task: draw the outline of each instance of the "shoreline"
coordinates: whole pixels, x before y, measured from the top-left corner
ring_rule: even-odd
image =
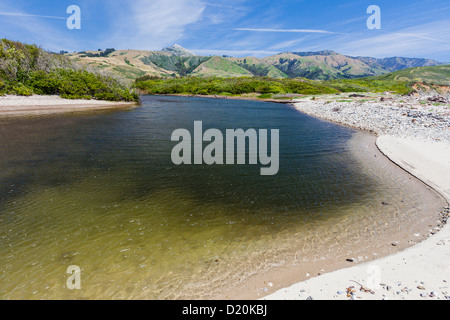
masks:
[[[131,109],[139,106],[139,103],[129,102],[116,102],[97,100],[91,100],[73,99],[75,100],[64,99],[58,96],[53,96],[35,95],[26,97],[20,96],[7,95],[5,96],[0,96],[0,118],[5,117],[11,117],[34,116],[80,112],[90,112],[112,110],[120,110]]]
[[[409,99],[409,110],[414,110],[414,117],[406,111],[403,99],[400,106],[396,106],[395,96],[387,106],[380,105],[378,110],[370,110],[371,114],[361,108],[362,104],[350,105],[346,103],[309,103],[301,102],[294,104],[294,108],[301,112],[323,120],[351,127],[359,130],[377,133],[376,148],[392,163],[431,188],[448,202],[442,214],[441,224],[436,228],[430,229],[426,239],[399,252],[368,262],[358,263],[354,266],[324,274],[279,290],[272,294],[265,296],[263,300],[303,300],[307,299],[326,300],[389,300],[450,299],[450,251],[445,249],[450,243],[450,226],[446,224],[450,210],[450,183],[447,178],[450,171],[450,152],[449,125],[450,121],[448,106],[440,106],[433,112],[420,110],[422,106]],[[386,121],[386,114],[394,114],[399,111],[402,117],[392,119],[397,126],[391,125],[392,121]],[[429,122],[429,117],[438,120],[438,123]],[[402,122],[404,116],[408,120]],[[349,109],[344,115],[345,109]],[[383,114],[387,110],[391,111]]]

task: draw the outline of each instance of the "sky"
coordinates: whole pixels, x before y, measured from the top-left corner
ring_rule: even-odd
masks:
[[[38,45],[47,50],[57,52],[64,50],[69,52],[110,48],[123,49],[160,50],[176,43],[201,55],[219,55],[264,57],[282,52],[296,52],[330,50],[352,56],[367,56],[381,58],[397,56],[434,59],[443,62],[450,62],[450,2],[446,0],[369,0],[340,0],[122,0],[0,0],[0,37]],[[69,29],[66,22],[73,12],[66,11],[71,4],[80,7],[80,29]],[[367,12],[371,4],[380,7],[380,29],[369,29],[367,21],[372,19],[373,11]]]

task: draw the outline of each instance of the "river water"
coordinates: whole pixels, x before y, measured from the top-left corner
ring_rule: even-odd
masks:
[[[86,114],[0,119],[0,299],[205,299],[220,296],[224,289],[267,270],[290,264],[304,264],[337,253],[347,254],[345,244],[370,242],[404,228],[398,227],[417,220],[423,210],[422,189],[413,188],[406,178],[400,181],[370,170],[348,145],[356,131],[305,116],[287,105],[249,101],[179,97],[143,96],[141,107],[133,110]],[[176,144],[170,140],[173,130],[184,128],[193,132],[194,121],[202,121],[204,129],[215,128],[225,133],[225,129],[280,129],[280,170],[276,176],[260,176],[260,165],[173,165],[170,152]],[[69,290],[67,268],[74,265],[81,269],[81,290]]]

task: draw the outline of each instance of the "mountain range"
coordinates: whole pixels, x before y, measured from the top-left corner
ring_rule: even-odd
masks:
[[[112,49],[93,51],[87,51],[65,54],[71,59],[96,69],[106,70],[121,77],[131,81],[143,76],[150,76],[167,78],[188,76],[205,77],[211,76],[222,77],[250,77],[297,78],[301,77],[314,80],[348,79],[371,76],[377,76],[392,72],[414,67],[423,67],[443,65],[444,63],[429,59],[397,57],[380,59],[369,57],[353,57],[337,53],[329,50],[316,52],[286,52],[263,58],[249,57],[240,58],[225,56],[201,56],[178,45],[174,45],[159,51],[125,50]]]

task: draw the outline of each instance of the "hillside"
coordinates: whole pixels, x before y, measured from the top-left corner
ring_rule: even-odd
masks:
[[[377,79],[384,80],[406,81],[432,84],[450,86],[450,65],[443,65],[441,66],[419,67],[401,70],[387,74],[377,77]]]
[[[30,45],[4,39],[0,39],[0,95],[9,94],[28,96],[33,94],[44,95],[59,95],[64,98],[71,99],[91,99],[115,101],[139,101],[139,96],[128,87],[112,76],[98,71],[93,72],[61,55],[50,53],[43,50],[35,45]]]
[[[372,68],[365,63],[359,60],[330,51],[327,51],[326,54],[319,52],[315,54],[289,53],[285,53],[265,58],[264,60],[283,72],[292,78],[301,77],[318,80],[343,79],[370,76],[383,74],[384,70],[380,68]]]
[[[289,78],[289,76],[287,75],[272,64],[264,60],[253,57],[247,57],[243,58],[227,58],[230,60],[245,69],[251,72],[253,76],[258,77],[284,78]]]
[[[282,53],[264,58],[247,57],[243,58],[211,56],[200,56],[178,45],[174,45],[161,51],[117,50],[111,49],[103,51],[91,51],[66,54],[71,60],[114,73],[130,81],[143,76],[153,76],[167,78],[190,76],[207,77],[213,76],[222,77],[234,77],[238,76],[284,78],[305,78],[315,80],[350,79],[371,76],[376,76],[411,67],[433,66],[441,64],[435,60],[408,58],[391,58],[379,59],[367,57],[351,57],[331,51],[307,52],[294,52]]]
[[[245,69],[234,63],[228,59],[219,56],[215,56],[210,59],[199,66],[190,74],[191,76],[204,77],[211,77],[211,76],[227,78],[228,77],[246,77],[244,76],[251,77],[254,75],[251,72]]]
[[[367,57],[356,57],[355,59],[362,61],[373,68],[382,68],[388,71],[388,72],[392,72],[404,69],[416,67],[421,67],[434,66],[443,65],[439,62],[434,60],[429,59],[417,58],[410,58],[396,57],[380,59],[373,58]]]

